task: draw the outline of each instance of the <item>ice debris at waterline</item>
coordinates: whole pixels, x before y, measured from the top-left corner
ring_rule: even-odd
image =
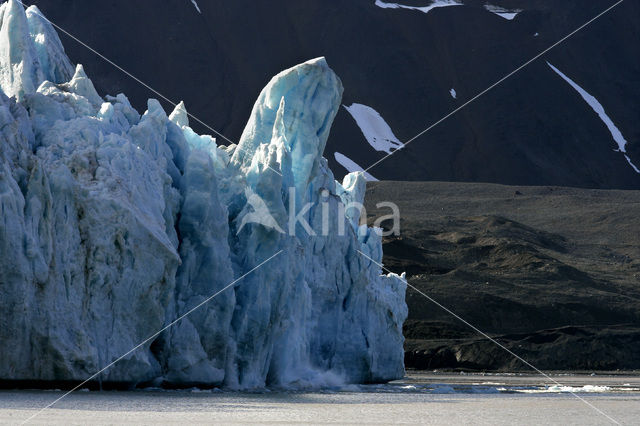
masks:
[[[359,251],[379,262],[382,258],[381,236],[348,217],[338,224],[339,204],[364,200],[364,175],[348,174],[342,184],[336,182],[322,155],[330,128],[341,101],[342,84],[321,57],[277,74],[260,94],[238,146],[217,146],[214,138],[191,131],[183,103],[168,116],[156,100],[149,100],[148,109],[141,117],[122,94],[101,98],[79,64],[74,71],[53,28],[33,5],[25,12],[18,2],[11,0],[0,8],[0,178],[0,380],[83,380],[276,253],[275,257],[154,340],[104,372],[100,380],[118,382],[212,383],[237,388],[334,384],[338,381],[355,382],[384,381],[404,376],[402,324],[407,314],[404,277],[386,274]],[[250,198],[257,196],[269,210],[278,228],[245,219],[255,212]],[[323,233],[321,204],[328,207],[330,232]],[[303,219],[288,233],[290,212]],[[304,219],[316,233],[314,237],[302,225]],[[336,232],[346,224],[346,234]]]

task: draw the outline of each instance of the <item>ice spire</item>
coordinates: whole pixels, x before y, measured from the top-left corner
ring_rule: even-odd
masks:
[[[260,146],[281,143],[291,156],[293,182],[289,185],[301,189],[306,187],[317,168],[326,144],[331,124],[338,110],[343,89],[341,82],[334,72],[330,69],[324,58],[320,57],[301,64],[284,71],[273,77],[260,94],[253,108],[251,116],[233,156],[232,161],[244,169],[249,167]],[[260,163],[265,164],[266,159]]]
[[[0,85],[7,96],[15,96],[20,100],[26,94],[34,92],[39,84],[44,78],[30,34],[28,21],[23,7],[17,0],[10,0],[0,6]]]
[[[169,120],[181,128],[189,126],[189,122],[188,115],[185,105],[183,101],[176,105],[173,111],[169,116]]]
[[[10,0],[0,6],[0,86],[7,96],[14,96],[20,100],[27,94],[33,93],[45,79],[55,83],[67,82],[73,73],[73,68],[55,31],[51,25],[35,6],[31,6],[25,11],[21,3],[16,0]]]
[[[102,103],[102,99],[98,94],[91,80],[87,76],[82,65],[78,63],[74,74],[70,81],[66,85],[70,91],[86,98],[95,108],[99,108]]]
[[[26,9],[26,15],[29,26],[29,32],[34,44],[35,50],[44,78],[54,83],[60,83],[68,81],[74,73],[74,68],[66,54],[57,33],[51,24],[36,6],[32,5]]]

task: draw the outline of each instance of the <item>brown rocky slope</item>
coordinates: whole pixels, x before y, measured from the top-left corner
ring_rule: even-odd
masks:
[[[395,272],[407,271],[408,282],[540,369],[561,370],[607,370],[640,368],[640,191],[592,190],[557,187],[518,187],[489,184],[426,182],[378,182],[369,184],[366,201],[369,224],[381,215],[389,214],[389,208],[375,209],[380,201],[395,201],[401,210],[401,236],[384,238],[384,266]],[[409,318],[405,324],[405,359],[407,367],[420,369],[523,370],[528,367],[414,290],[408,289]]]

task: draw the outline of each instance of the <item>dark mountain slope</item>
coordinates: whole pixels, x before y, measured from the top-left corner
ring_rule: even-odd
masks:
[[[344,104],[363,103],[378,111],[401,141],[406,141],[613,3],[609,0],[581,1],[503,0],[492,3],[524,10],[511,21],[483,9],[484,2],[468,0],[464,6],[437,8],[426,14],[413,10],[376,8],[373,0],[299,1],[199,0],[200,15],[189,0],[144,1],[109,0],[97,2],[70,2],[59,0],[34,1],[49,18],[173,100],[185,100],[188,110],[232,139],[237,141],[257,94],[273,73],[313,57],[324,55],[345,84]],[[599,100],[627,140],[630,158],[640,164],[640,107],[637,101],[640,97],[640,4],[626,0],[622,5],[392,157],[370,170],[378,179],[480,181],[511,184],[575,186],[597,188],[640,188],[640,177],[613,148],[617,147],[607,127],[577,93],[544,63],[548,60]],[[145,109],[146,98],[155,95],[64,35],[63,41],[72,60],[82,63],[102,93],[125,92],[139,109]],[[337,117],[326,152],[338,176],[344,169],[334,161],[333,152],[341,152],[365,168],[384,155],[369,146],[350,114],[343,108]],[[448,93],[451,87],[457,91],[457,100]],[[207,130],[194,123],[199,131]]]
[[[409,283],[542,369],[640,369],[640,230],[637,219],[640,215],[640,191],[605,191],[550,187],[515,187],[486,184],[399,182],[381,182],[369,185],[366,208],[371,222],[379,214],[390,214],[387,208],[376,211],[375,204],[382,201],[392,201],[398,204],[401,214],[401,236],[385,238],[383,245],[385,266],[396,272],[406,271]],[[523,370],[527,367],[421,295],[408,289],[409,320],[405,323],[406,366],[418,368],[464,368],[478,370]]]

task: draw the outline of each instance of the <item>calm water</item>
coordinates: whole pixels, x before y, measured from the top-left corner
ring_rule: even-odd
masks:
[[[145,390],[130,392],[99,392],[77,391],[33,419],[31,424],[111,424],[134,423],[138,424],[215,423],[290,423],[381,424],[396,423],[429,424],[527,424],[553,423],[576,424],[606,424],[611,422],[587,404],[591,404],[623,424],[640,424],[640,376],[553,376],[562,386],[554,385],[534,376],[503,375],[411,375],[404,380],[385,385],[348,386],[328,391],[266,392],[254,393],[190,390],[177,391]],[[0,391],[0,423],[15,424],[25,420],[61,395],[61,391]],[[574,392],[588,403],[581,401],[569,392]]]

